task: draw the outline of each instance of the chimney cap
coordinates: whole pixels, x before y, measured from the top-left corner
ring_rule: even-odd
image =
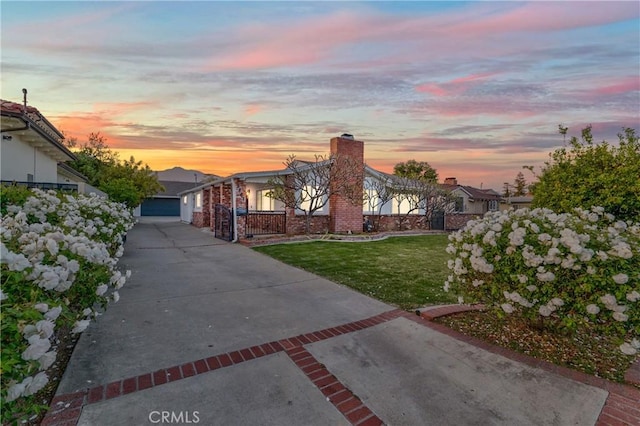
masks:
[[[446,177],[444,181],[445,184],[453,185],[457,185],[458,184],[457,179],[456,177]]]
[[[344,133],[340,136],[343,139],[355,140],[354,136],[352,134]]]

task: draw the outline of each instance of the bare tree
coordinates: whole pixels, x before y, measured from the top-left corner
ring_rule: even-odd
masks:
[[[310,233],[312,216],[327,205],[332,195],[340,195],[355,205],[363,203],[362,180],[363,168],[363,164],[347,156],[338,156],[333,154],[328,156],[316,155],[314,161],[301,161],[296,159],[295,155],[290,155],[284,163],[287,170],[269,181],[271,188],[267,195],[282,202],[286,207],[302,211],[305,217],[305,233]]]
[[[433,214],[440,211],[444,212],[448,212],[452,211],[455,205],[454,197],[448,192],[442,189],[437,183],[405,177],[396,177],[394,184],[394,196],[400,206],[403,203],[407,203],[407,209],[402,213],[398,212],[399,218],[398,227],[400,231],[409,215],[414,214],[420,211],[426,222],[430,224]]]
[[[396,193],[394,186],[394,177],[386,175],[372,176],[371,179],[365,179],[365,194],[364,194],[367,210],[375,212],[372,225],[374,230],[378,230],[380,222],[382,208],[388,203],[392,201]]]

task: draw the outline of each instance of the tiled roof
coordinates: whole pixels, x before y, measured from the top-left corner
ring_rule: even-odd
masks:
[[[26,107],[22,104],[20,104],[10,101],[0,99],[0,108],[2,115],[11,115],[13,116],[20,115],[25,118],[27,118],[50,136],[60,143],[64,138],[61,132],[57,129],[41,114],[37,108],[27,105]]]
[[[34,139],[29,143],[37,143],[33,141],[40,141],[38,146],[58,161],[67,161],[75,158],[74,154],[63,144],[64,137],[61,132],[57,129],[34,107],[0,99],[0,112],[3,117],[8,117],[8,122],[15,120],[19,120],[28,125],[26,128],[22,127],[17,129],[11,127],[1,129],[4,131],[19,130],[31,135]]]
[[[24,113],[25,109],[24,105],[9,101],[0,99],[0,111],[5,112]],[[33,113],[40,114],[36,108],[31,106],[26,106],[26,113]]]

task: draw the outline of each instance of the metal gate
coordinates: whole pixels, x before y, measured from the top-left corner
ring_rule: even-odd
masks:
[[[434,230],[443,230],[445,229],[444,224],[444,212],[442,211],[435,211],[432,213],[431,222],[431,229]]]
[[[228,241],[233,241],[233,223],[232,210],[221,204],[215,204],[215,218],[214,237]]]

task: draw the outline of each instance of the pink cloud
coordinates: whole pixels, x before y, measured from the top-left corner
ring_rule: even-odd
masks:
[[[444,88],[440,85],[433,83],[426,83],[420,85],[416,87],[416,91],[423,93],[427,93],[436,96],[440,97],[445,96],[450,94],[450,91]]]
[[[477,45],[484,43],[484,56],[492,53],[486,50],[486,36],[527,32],[545,33],[550,31],[602,25],[638,17],[638,6],[632,2],[618,4],[614,9],[605,2],[551,2],[513,3],[490,3],[480,2],[462,11],[455,10],[448,13],[410,18],[379,14],[364,10],[353,12],[344,11],[300,21],[246,26],[229,35],[230,43],[229,51],[212,57],[206,63],[205,70],[235,70],[307,65],[334,59],[339,50],[361,42],[383,41],[389,43],[400,41],[410,41],[420,43],[421,49],[412,48],[410,54],[414,57],[428,54],[431,58],[445,54],[451,55],[453,48],[460,54],[477,53]],[[504,44],[492,46],[491,50],[504,52],[509,46]],[[398,58],[398,52],[389,49],[387,60],[392,57]]]
[[[303,65],[316,62],[327,57],[331,50],[339,45],[353,41],[360,37],[355,29],[363,22],[353,12],[341,12],[333,15],[310,19],[291,25],[284,26],[264,25],[257,25],[241,28],[236,35],[241,45],[240,50],[211,60],[206,68],[210,70],[249,69],[294,65]]]
[[[445,96],[462,94],[471,88],[481,83],[485,79],[496,74],[497,73],[483,73],[479,74],[474,74],[454,79],[448,82],[439,84],[433,83],[426,83],[415,87],[418,92],[431,94],[440,97]]]
[[[636,18],[640,15],[640,11],[636,2],[616,2],[616,7],[612,7],[608,2],[540,2],[536,1],[527,3],[511,3],[508,10],[504,10],[505,3],[498,3],[497,10],[495,4],[489,3],[480,6],[475,12],[479,18],[459,22],[451,27],[452,33],[462,31],[466,37],[499,33],[532,31],[537,32],[554,31],[603,25]],[[484,8],[485,13],[481,13]]]
[[[612,95],[636,91],[640,90],[640,79],[637,75],[626,77],[615,83],[599,87],[594,89],[592,93],[596,95]]]

